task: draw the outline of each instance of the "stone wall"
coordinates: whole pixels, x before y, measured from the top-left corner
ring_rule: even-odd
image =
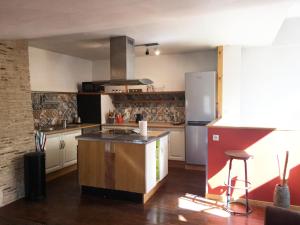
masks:
[[[23,154],[34,150],[33,125],[33,119],[29,70],[28,55],[28,46],[26,41],[0,41],[0,126],[0,207],[24,196],[23,162]]]

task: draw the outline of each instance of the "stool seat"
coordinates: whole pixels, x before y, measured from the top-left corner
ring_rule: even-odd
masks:
[[[252,211],[251,207],[249,206],[248,197],[248,191],[250,183],[248,180],[247,167],[247,160],[253,156],[244,151],[240,150],[232,150],[230,151],[225,151],[225,155],[229,157],[229,170],[227,184],[226,183],[227,189],[227,198],[226,203],[225,210],[233,214],[245,215],[249,215]],[[245,190],[245,203],[233,201],[231,201],[231,197],[232,189],[236,189],[237,188],[235,185],[231,185],[231,174],[232,164],[233,160],[243,160],[244,162],[245,178],[244,182],[245,186],[243,189]],[[245,206],[245,212],[237,211],[231,209],[230,205],[232,205],[233,204],[240,204]]]
[[[246,160],[252,157],[252,155],[250,155],[246,152],[241,150],[233,150],[229,151],[226,151],[225,154],[229,157],[233,159],[244,160]]]

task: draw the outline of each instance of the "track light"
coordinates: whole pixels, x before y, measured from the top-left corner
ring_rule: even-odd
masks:
[[[145,55],[149,55],[150,53],[148,48],[146,48],[146,50]]]
[[[145,55],[148,55],[146,56],[150,55],[150,50],[152,51],[154,50],[150,48],[156,46],[159,46],[159,43],[145,43],[147,44],[143,44],[135,45],[135,47],[146,47]],[[154,51],[154,54],[158,56],[159,54],[160,56],[160,51],[158,47],[156,47]]]
[[[157,47],[154,52],[156,56],[157,54],[157,56],[160,55],[160,51]]]

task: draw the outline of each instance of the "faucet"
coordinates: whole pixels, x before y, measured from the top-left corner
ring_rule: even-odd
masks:
[[[65,118],[63,121],[63,128],[67,128],[67,120]]]
[[[176,114],[178,113],[174,112],[172,116],[173,122],[177,122],[177,115]]]

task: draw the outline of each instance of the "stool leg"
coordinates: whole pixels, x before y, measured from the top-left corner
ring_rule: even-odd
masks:
[[[227,183],[227,199],[226,204],[228,208],[229,206],[230,201],[231,189],[231,175],[232,163],[232,159],[230,159],[229,166],[228,180]]]
[[[250,212],[249,211],[248,195],[248,181],[247,166],[247,162],[248,161],[244,160],[245,172],[245,188],[247,189],[245,189],[246,205],[246,213]]]

